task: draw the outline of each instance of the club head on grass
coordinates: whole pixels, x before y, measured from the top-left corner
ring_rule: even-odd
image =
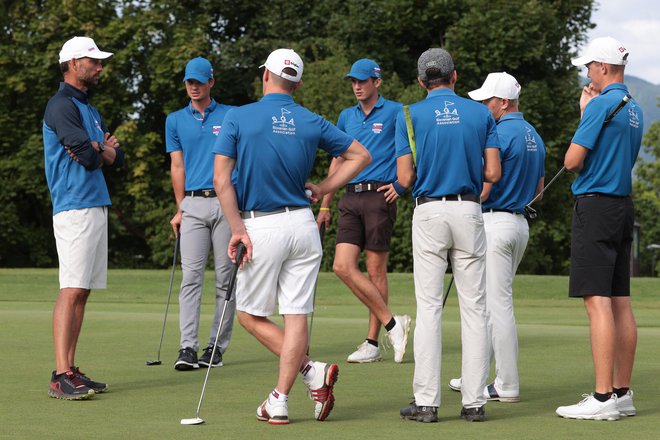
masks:
[[[150,366],[162,365],[161,364],[163,363],[159,360],[149,360],[145,362],[145,365]]]
[[[204,423],[206,422],[202,419],[198,417],[194,417],[196,418],[181,419],[180,423],[183,425],[199,425]]]

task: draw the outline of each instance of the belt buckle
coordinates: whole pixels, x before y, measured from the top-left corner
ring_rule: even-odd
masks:
[[[204,197],[210,197],[211,191],[212,190],[203,190],[202,192],[204,195]]]
[[[356,193],[360,193],[364,191],[365,190],[365,186],[363,183],[362,183],[355,184],[354,189],[354,190]]]

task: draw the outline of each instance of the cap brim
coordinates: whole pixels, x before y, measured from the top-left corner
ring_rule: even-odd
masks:
[[[482,88],[471,91],[467,93],[472,100],[479,101],[483,101],[492,98],[494,95],[493,96],[491,92],[486,91]]]
[[[94,52],[94,53],[90,55],[86,55],[86,57],[96,59],[106,59],[113,55],[114,54],[109,52],[97,51],[99,52]]]
[[[183,82],[187,81],[188,80],[193,79],[203,84],[206,84],[211,78],[193,73],[186,75],[183,80]]]
[[[344,76],[344,80],[345,79],[353,78],[358,80],[363,81],[371,77],[369,74],[354,73],[350,72]]]
[[[593,61],[592,57],[586,56],[580,56],[582,57],[578,57],[571,60],[572,65],[579,67],[586,65]]]

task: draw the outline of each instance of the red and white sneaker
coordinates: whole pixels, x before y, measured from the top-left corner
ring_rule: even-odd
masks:
[[[289,423],[287,402],[277,402],[274,404],[270,404],[268,398],[257,408],[256,415],[257,419],[261,421],[266,421],[272,425],[284,425]]]
[[[314,362],[315,375],[311,382],[307,385],[309,389],[309,396],[315,403],[315,418],[319,421],[324,421],[330,414],[334,406],[334,399],[333,388],[338,379],[339,369],[338,365],[334,364],[328,364],[320,362]]]

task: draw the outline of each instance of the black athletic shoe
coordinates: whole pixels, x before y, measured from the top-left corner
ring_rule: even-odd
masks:
[[[96,382],[92,380],[82,372],[80,370],[78,367],[72,366],[71,371],[88,387],[94,390],[95,393],[102,393],[108,390],[108,387],[106,383]]]
[[[82,380],[71,371],[67,371],[56,376],[56,371],[52,371],[50,386],[48,392],[49,397],[68,400],[84,400],[93,398],[95,394],[94,390],[85,385]]]
[[[400,411],[400,415],[402,419],[418,421],[419,422],[429,423],[438,422],[437,407],[427,406],[417,406],[414,400],[410,405],[401,409]]]
[[[212,368],[213,367],[219,367],[223,366],[223,358],[221,353],[219,347],[217,347],[213,356],[213,360],[211,362],[211,356],[213,352],[213,346],[209,346],[205,348],[204,353],[199,359],[199,366],[201,367],[208,368],[210,364]]]
[[[481,407],[475,408],[467,408],[463,407],[459,416],[469,422],[478,422],[485,421],[485,410],[483,404]]]
[[[199,368],[197,353],[191,348],[187,347],[179,350],[179,356],[175,364],[175,369],[181,371],[185,371]]]

